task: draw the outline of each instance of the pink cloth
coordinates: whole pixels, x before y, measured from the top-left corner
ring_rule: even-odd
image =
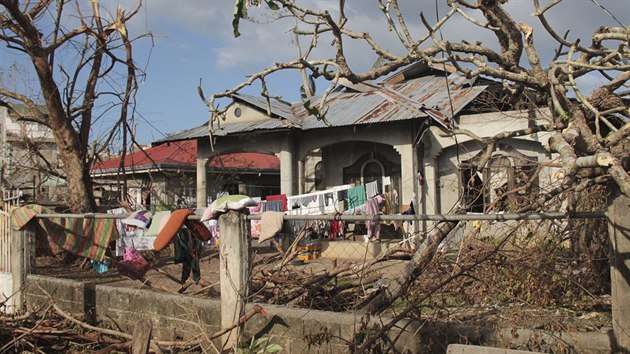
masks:
[[[262,225],[261,220],[251,220],[251,235],[254,239],[259,237],[261,233],[261,229]],[[250,215],[253,215],[260,214],[262,209],[262,203],[260,203],[256,206],[248,207]]]
[[[384,201],[383,196],[377,195],[372,198],[369,198],[366,202],[366,215],[378,215],[380,210],[380,204]],[[375,237],[376,239],[380,239],[380,221],[366,221],[367,231],[367,237],[370,238]]]

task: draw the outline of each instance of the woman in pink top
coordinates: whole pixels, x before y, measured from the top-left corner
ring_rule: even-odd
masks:
[[[366,200],[366,215],[378,215],[380,211],[380,206],[384,199],[380,194]],[[367,232],[366,241],[367,243],[373,237],[380,242],[380,221],[366,221]]]

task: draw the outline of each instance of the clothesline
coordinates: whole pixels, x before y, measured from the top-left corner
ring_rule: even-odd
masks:
[[[486,214],[428,214],[406,215],[394,215],[386,214],[370,216],[364,215],[340,215],[336,214],[320,215],[284,215],[284,220],[320,220],[324,221],[329,220],[356,221],[404,221],[472,221],[476,220],[495,221],[518,220],[531,220],[560,219],[569,218],[573,219],[606,218],[607,212],[545,212],[543,213],[508,213]],[[34,218],[53,218],[57,217],[72,218],[117,219],[124,219],[127,215],[98,214],[94,213],[86,214],[48,214],[37,214]],[[245,219],[252,220],[260,220],[262,216],[260,213],[255,215],[247,215]],[[188,220],[200,220],[200,217],[196,215],[189,215]]]

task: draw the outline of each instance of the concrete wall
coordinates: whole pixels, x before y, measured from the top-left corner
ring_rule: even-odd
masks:
[[[71,280],[29,275],[27,279],[26,292],[27,305],[30,309],[47,300],[41,288],[53,295],[56,303],[65,310],[90,322],[110,326],[131,334],[134,323],[143,318],[153,321],[153,335],[162,340],[186,340],[200,333],[218,331],[220,322],[220,305],[218,300],[174,294],[163,293],[140,289],[90,284]],[[396,342],[400,353],[444,353],[448,344],[461,342],[502,347],[507,345],[516,349],[535,348],[542,351],[550,350],[559,343],[571,346],[579,353],[611,353],[608,333],[551,333],[511,328],[499,330],[462,324],[447,326],[443,324],[437,325],[426,322],[400,321],[399,326],[405,330]],[[272,342],[282,345],[284,353],[349,353],[348,343],[361,328],[362,316],[351,313],[338,313],[263,304],[264,309],[270,314],[268,318],[258,315],[248,321],[245,330],[245,337],[272,337]],[[307,338],[328,338],[320,345],[308,345]],[[399,330],[392,330],[389,336],[393,338],[399,334]],[[382,323],[378,318],[370,323]],[[388,318],[382,318],[384,324]]]
[[[432,127],[423,141],[424,145],[424,162],[427,187],[425,189],[425,201],[428,205],[428,212],[445,213],[458,203],[460,195],[459,164],[474,157],[481,152],[482,147],[480,143],[465,135],[457,135],[457,139],[445,135],[439,127]],[[533,111],[512,111],[470,115],[458,117],[459,124],[458,128],[469,131],[481,137],[490,137],[502,132],[506,132],[529,128],[537,124],[549,123],[550,117],[547,110]],[[544,148],[550,136],[549,132],[540,132],[515,138],[503,139],[498,145],[499,152],[508,153],[514,152],[534,158],[539,162],[549,162],[555,157]],[[555,183],[553,176],[558,169],[549,167],[542,170],[539,176],[539,184],[542,188],[546,188]]]
[[[135,322],[142,318],[150,319],[153,323],[153,335],[162,340],[177,340],[188,339],[202,332],[211,333],[220,330],[220,300],[156,292],[149,290],[90,284],[70,280],[33,275],[29,275],[27,281],[27,307],[31,309],[45,301],[46,297],[39,287],[54,295],[55,302],[65,310],[90,322],[97,322],[131,334]],[[284,353],[348,353],[348,342],[360,325],[360,317],[347,313],[336,313],[313,310],[292,308],[264,304],[264,308],[269,314],[269,318],[258,315],[248,321],[245,330],[245,338],[268,336],[272,336],[272,342],[282,345]],[[417,340],[412,336],[413,330],[409,330],[400,337],[398,343],[402,352],[411,353],[419,352]],[[324,333],[330,337],[329,341],[318,346],[309,347],[304,338],[313,337]]]

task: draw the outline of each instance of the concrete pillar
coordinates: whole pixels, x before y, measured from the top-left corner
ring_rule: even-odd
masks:
[[[394,145],[395,150],[400,154],[401,162],[401,189],[400,193],[402,201],[402,204],[409,204],[409,203],[415,195],[417,200],[418,193],[418,180],[417,176],[418,170],[418,161],[415,147],[411,144]],[[419,213],[419,209],[416,202],[415,208]]]
[[[220,250],[220,278],[221,300],[221,324],[224,329],[237,322],[244,313],[249,287],[249,279],[251,271],[251,251],[250,224],[246,218],[246,212],[229,211],[219,217],[219,227],[221,231]],[[223,336],[222,340],[224,349],[236,348],[242,327],[237,327]]]
[[[630,210],[630,198],[626,197],[617,190],[611,193],[608,204],[609,232],[610,242],[612,247],[611,278],[612,312],[612,318],[614,338],[615,352],[622,353],[630,353],[630,255],[630,218],[627,217]]]
[[[299,161],[298,159],[298,194],[304,194],[305,180],[305,167],[304,160],[300,159]]]
[[[196,194],[197,208],[202,208],[207,207],[207,158],[198,156],[197,158],[196,175]]]
[[[295,173],[295,165],[294,146],[291,135],[289,135],[282,144],[282,149],[277,155],[280,161],[280,190],[282,194],[286,194],[288,196],[294,195],[294,187],[296,174]]]
[[[437,158],[425,157],[424,171],[425,177],[425,181],[422,187],[422,211],[427,214],[436,214],[439,212],[438,207],[439,203],[438,199],[439,195],[437,192],[439,188]]]
[[[13,314],[22,313],[26,311],[26,298],[24,292],[27,274],[31,274],[35,267],[35,231],[27,227],[23,230],[12,230],[11,239],[11,264],[12,278],[13,300]]]
[[[207,163],[210,157],[213,152],[211,148],[209,140],[205,139],[197,139],[197,155],[196,178],[196,191],[197,207],[200,208],[207,207],[207,202],[208,198],[207,191]]]

